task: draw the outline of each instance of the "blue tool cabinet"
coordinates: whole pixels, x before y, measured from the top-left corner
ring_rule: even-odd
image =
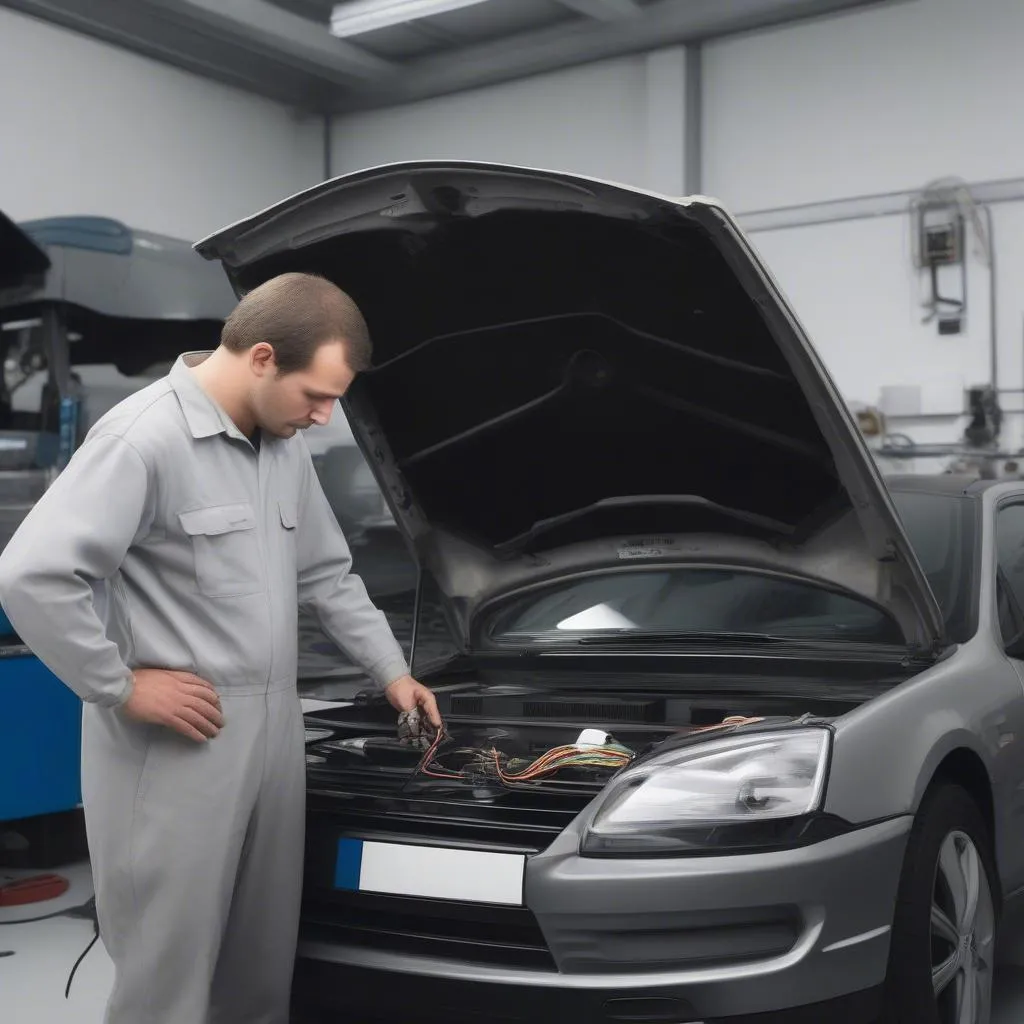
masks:
[[[81,703],[78,697],[58,680],[29,650],[9,635],[6,617],[0,613],[0,625],[9,636],[0,636],[0,822],[40,816],[76,809],[81,803],[80,755],[81,747]]]

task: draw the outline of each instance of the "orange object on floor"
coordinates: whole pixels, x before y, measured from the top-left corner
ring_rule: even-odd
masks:
[[[0,907],[19,906],[54,899],[64,894],[70,888],[68,880],[56,874],[41,874],[20,879],[0,886]]]

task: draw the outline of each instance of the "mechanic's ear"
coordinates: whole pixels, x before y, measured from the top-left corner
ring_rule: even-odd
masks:
[[[251,347],[249,351],[250,366],[256,375],[263,376],[276,368],[275,352],[272,346],[266,342],[259,342]]]

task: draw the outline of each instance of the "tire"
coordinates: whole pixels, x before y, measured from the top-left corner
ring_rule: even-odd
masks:
[[[997,875],[988,830],[975,803],[966,790],[956,784],[940,783],[925,796],[910,835],[895,908],[881,1024],[990,1024],[997,914]]]

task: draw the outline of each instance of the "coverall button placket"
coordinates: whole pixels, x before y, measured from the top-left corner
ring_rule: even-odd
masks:
[[[261,443],[256,450],[258,507],[261,511],[260,521],[258,526],[264,573],[267,577],[266,584],[264,589],[270,626],[269,634],[270,654],[266,672],[266,693],[269,693],[271,684],[274,680],[276,655],[274,644],[274,635],[277,624],[275,620],[274,599],[269,576],[271,565],[270,556],[277,553],[270,551],[270,524],[268,524],[268,509],[274,507],[269,495],[269,463],[268,444],[265,438],[261,438]]]

